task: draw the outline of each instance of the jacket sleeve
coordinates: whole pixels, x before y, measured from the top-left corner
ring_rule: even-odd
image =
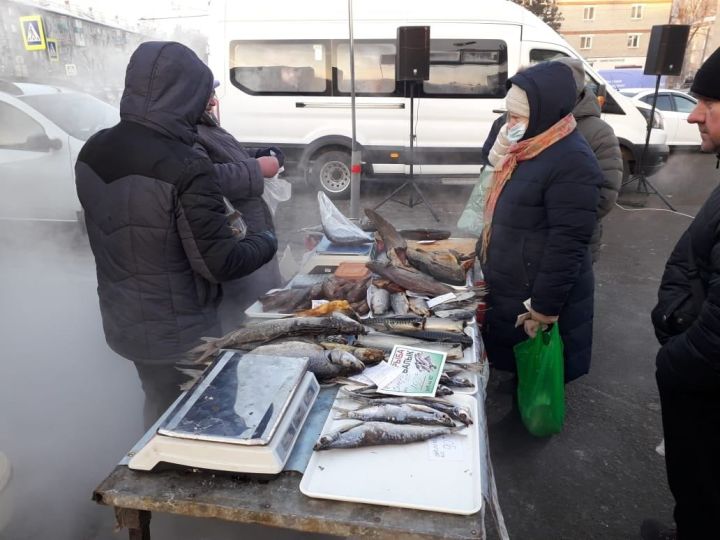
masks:
[[[533,285],[531,303],[534,310],[547,316],[557,316],[564,305],[571,289],[577,280],[582,262],[588,255],[588,247],[597,219],[596,213],[601,173],[596,163],[589,161],[585,153],[578,153],[575,157],[568,155],[546,188],[544,201],[548,225],[547,237],[537,276]]]
[[[672,338],[663,346],[662,352],[669,356],[674,365],[681,369],[685,360],[689,358],[700,360],[716,370],[720,370],[720,357],[718,353],[720,349],[720,233],[716,231],[709,259],[709,278],[707,286],[707,293],[698,316],[687,331]]]
[[[260,167],[255,158],[248,158],[237,162],[221,163],[213,163],[215,178],[218,183],[223,196],[225,196],[230,201],[247,199],[261,196],[264,189],[264,179],[261,173]],[[198,142],[192,147],[201,154],[205,156],[212,161],[206,148],[202,143]]]
[[[623,161],[619,143],[611,126],[597,118],[593,125],[595,129],[588,141],[599,163],[603,176],[603,181],[601,186],[598,207],[598,219],[605,217],[614,207],[621,186],[623,173]]]
[[[205,160],[197,160],[190,164],[185,178],[178,185],[178,198],[176,208],[176,217],[180,236],[187,256],[194,271],[213,282],[222,282],[238,278],[251,273],[272,259],[277,249],[277,244],[273,236],[262,233],[249,235],[240,241],[232,233],[225,216],[225,208],[219,186],[214,177],[212,165]]]
[[[492,125],[489,133],[483,145],[481,152],[481,163],[485,165],[489,165],[489,154],[494,144],[501,127],[506,123],[506,113],[504,113],[494,121]]]

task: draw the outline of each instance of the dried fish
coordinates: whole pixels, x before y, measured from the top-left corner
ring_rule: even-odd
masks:
[[[401,424],[434,425],[454,426],[455,424],[451,417],[445,413],[438,411],[427,406],[407,403],[409,404],[383,404],[368,406],[359,409],[353,410],[340,409],[336,408],[337,413],[334,419],[351,419],[365,421],[377,421]]]
[[[390,298],[390,302],[393,310],[395,314],[400,315],[406,315],[409,311],[410,306],[409,305],[408,299],[405,293],[401,292],[402,293],[397,293],[391,294]]]
[[[311,287],[304,287],[296,289],[285,289],[262,295],[259,300],[263,307],[263,311],[270,312],[291,313],[306,306],[309,308]]]
[[[324,350],[320,345],[303,342],[289,341],[282,343],[277,343],[260,346],[252,350],[253,354],[273,356],[304,357],[309,358],[308,370],[316,375],[318,380],[325,381],[340,376],[350,375],[362,372],[366,366],[350,352],[339,350]]]
[[[399,231],[399,234],[404,238],[410,240],[444,240],[450,237],[452,231],[433,229],[421,229],[404,229]]]
[[[454,394],[454,391],[445,385],[439,384],[436,390],[436,396],[440,397]]]
[[[408,297],[409,307],[412,312],[417,315],[426,317],[431,315],[430,310],[425,300],[425,299],[417,297]]]
[[[189,354],[197,363],[201,363],[215,356],[222,348],[236,348],[244,344],[255,342],[266,343],[279,337],[286,336],[333,334],[360,334],[365,333],[364,327],[357,322],[336,312],[330,317],[297,317],[265,321],[233,331],[220,338],[203,338],[204,343],[191,350]]]
[[[298,312],[295,315],[299,317],[307,317],[324,316],[335,311],[350,311],[351,307],[347,300],[335,300],[320,305],[315,308]]]
[[[449,387],[464,388],[471,388],[475,386],[474,382],[473,382],[469,377],[457,374],[458,375],[452,375],[446,372],[443,372],[440,377],[440,383]]]
[[[414,337],[423,340],[439,342],[459,343],[465,345],[472,345],[472,338],[463,333],[435,331],[418,330],[416,331],[403,331],[402,334],[409,337]]]
[[[370,310],[369,306],[366,299],[361,300],[361,301],[351,304],[351,309],[357,314],[361,316],[368,314]]]
[[[442,398],[434,397],[419,397],[389,396],[382,394],[373,395],[360,393],[355,392],[346,386],[344,386],[340,389],[344,397],[367,404],[396,404],[411,403],[425,405],[445,413],[452,418],[469,426],[473,423],[471,411],[464,407],[456,405]]]
[[[369,269],[375,273],[399,285],[407,290],[412,292],[434,296],[439,296],[454,291],[450,286],[440,282],[429,276],[418,271],[402,268],[388,264],[384,265],[376,261],[372,261],[365,264]]]
[[[352,448],[392,444],[407,444],[426,440],[443,435],[448,435],[465,428],[465,426],[447,427],[434,427],[396,424],[384,422],[365,422],[360,424],[322,435],[314,447],[315,451],[337,448]]]
[[[419,249],[408,248],[406,254],[410,265],[424,273],[437,279],[442,282],[457,285],[464,285],[466,281],[466,275],[455,257],[446,252],[446,257],[437,256]]]
[[[432,343],[403,335],[392,335],[380,332],[373,332],[366,335],[362,335],[357,337],[355,344],[360,346],[380,349],[388,353],[392,351],[393,347],[397,345],[413,346],[430,350],[447,353],[447,359],[463,359],[462,345],[453,343]]]
[[[385,353],[383,350],[375,348],[357,347],[348,345],[324,341],[319,344],[326,349],[331,350],[343,350],[349,352],[364,363],[366,365],[380,362],[385,359]]]
[[[407,260],[405,254],[407,248],[407,244],[405,240],[392,225],[379,214],[372,209],[366,208],[365,213],[377,229],[378,233],[382,239],[388,257],[393,263],[399,260],[402,264],[406,264]]]
[[[374,315],[381,315],[386,313],[390,305],[390,294],[387,290],[374,287],[371,287],[369,294],[370,294],[370,307]]]
[[[376,278],[372,280],[372,284],[376,287],[388,290],[390,293],[405,292],[404,288],[387,279],[383,278]]]
[[[474,311],[467,309],[446,309],[442,310],[435,311],[436,317],[451,319],[449,320],[466,321],[471,320],[475,315]]]

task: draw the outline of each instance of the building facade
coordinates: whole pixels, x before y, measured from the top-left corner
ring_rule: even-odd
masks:
[[[94,95],[110,103],[117,104],[123,88],[125,71],[129,57],[140,42],[149,38],[134,30],[103,19],[99,14],[96,20],[91,8],[83,13],[73,12],[68,1],[66,7],[53,5],[45,1],[42,6],[29,2],[0,0],[0,80],[52,84],[78,89]]]
[[[564,18],[560,31],[564,38],[596,69],[611,69],[621,67],[644,67],[652,25],[669,24],[673,4],[672,0],[602,0],[597,2],[578,0],[558,0],[557,3]]]

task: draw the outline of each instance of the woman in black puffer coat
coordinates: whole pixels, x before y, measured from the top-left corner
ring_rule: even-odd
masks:
[[[513,346],[528,338],[522,326],[515,329],[516,317],[525,312],[523,302],[530,297],[533,317],[537,324],[557,320],[565,348],[565,380],[570,381],[588,372],[591,358],[594,281],[589,243],[596,225],[599,190],[603,177],[593,152],[577,130],[571,112],[576,102],[576,90],[571,69],[556,62],[547,62],[530,68],[508,80],[508,89],[514,84],[525,92],[529,106],[527,128],[518,146],[548,139],[548,134],[555,134],[550,144],[534,155],[520,159],[497,197],[490,224],[486,223],[489,236],[484,249],[479,241],[478,251],[490,293],[484,335],[490,362],[499,369],[515,371]],[[559,136],[557,127],[562,125],[563,129]]]

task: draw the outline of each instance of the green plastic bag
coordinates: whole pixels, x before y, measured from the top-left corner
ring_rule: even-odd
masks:
[[[490,167],[485,167],[481,172],[479,178],[457,223],[457,228],[461,231],[477,237],[481,236],[484,224],[484,209],[486,200],[486,196],[492,181],[494,170]]]
[[[565,409],[564,378],[564,362],[563,345],[559,332],[558,324],[554,323],[548,330],[538,332],[536,336],[518,344],[514,348],[518,377],[518,403],[523,423],[531,434],[540,437],[549,436],[560,432],[564,423]]]

